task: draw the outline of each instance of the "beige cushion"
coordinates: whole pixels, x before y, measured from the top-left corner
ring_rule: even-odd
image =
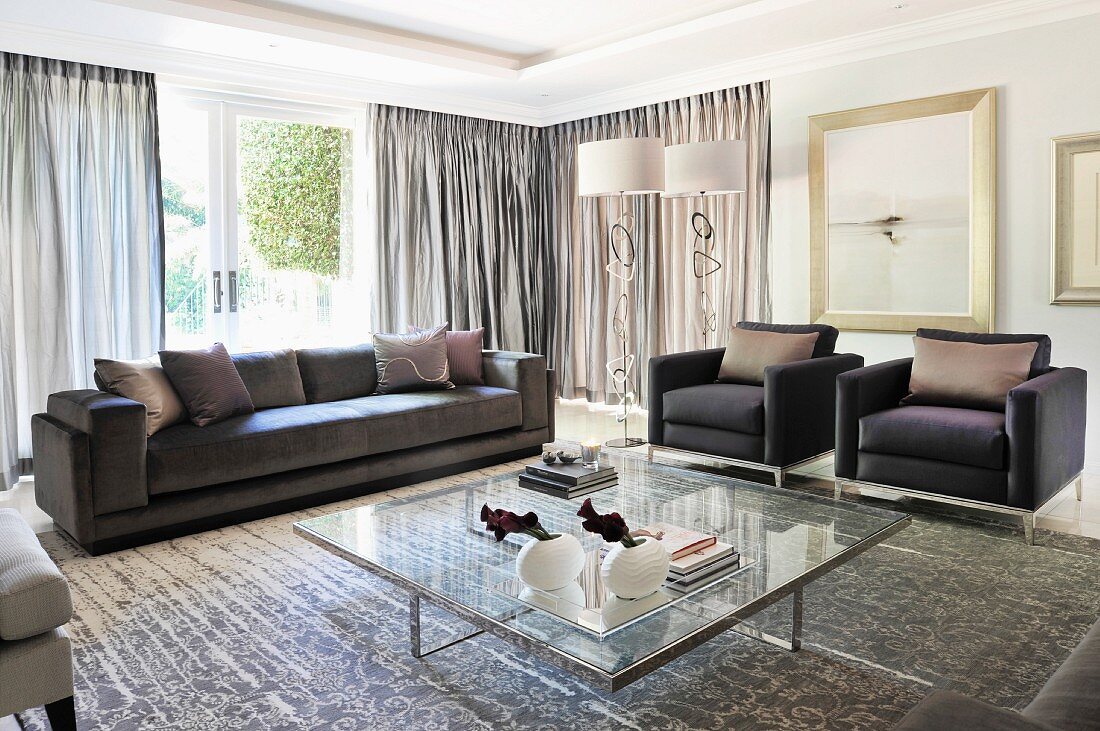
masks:
[[[799,334],[740,329],[735,327],[731,330],[717,380],[723,382],[753,385],[764,385],[764,370],[767,366],[810,359],[819,336],[818,332]]]
[[[73,695],[73,675],[71,641],[64,628],[56,628],[17,642],[0,642],[0,717],[61,700]],[[21,728],[16,722],[14,728]]]
[[[111,393],[142,403],[146,406],[147,436],[151,436],[159,430],[185,420],[187,416],[185,407],[162,369],[158,355],[146,359],[128,361],[103,359],[94,359],[95,369],[100,379]]]
[[[915,354],[909,388],[910,394],[901,401],[906,404],[973,408],[1000,411],[1005,409],[1008,391],[1026,381],[1038,343],[988,344],[948,341],[914,337]]]
[[[72,617],[72,605],[68,583],[63,575],[46,553],[32,530],[14,509],[2,509],[0,513],[0,640],[11,641],[25,639],[63,625]]]

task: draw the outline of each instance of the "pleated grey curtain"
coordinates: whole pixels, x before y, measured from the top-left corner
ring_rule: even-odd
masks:
[[[770,105],[767,81],[557,125],[543,130],[550,170],[549,209],[556,267],[569,275],[558,278],[549,359],[558,372],[559,386],[564,397],[604,401],[610,392],[605,365],[609,351],[618,354],[619,341],[611,330],[608,305],[617,301],[625,285],[606,273],[610,250],[607,232],[621,214],[619,198],[579,199],[576,192],[576,150],[580,143],[621,137],[660,136],[666,145],[724,139],[742,139],[748,144],[748,187],[744,194],[682,199],[663,199],[658,195],[628,196],[623,203],[635,219],[636,272],[631,295],[634,305],[629,324],[635,362],[633,375],[639,403],[645,402],[648,359],[654,355],[702,348],[702,320],[699,281],[693,275],[694,232],[690,222],[691,212],[703,209],[715,228],[716,255],[724,268],[706,281],[717,315],[717,346],[725,343],[724,333],[740,319],[769,321],[771,312],[767,273],[770,171]]]
[[[154,77],[147,74],[0,52],[0,480],[0,489],[6,489],[30,466],[30,415],[44,408],[48,393],[90,385],[93,357],[141,357],[156,351],[163,344],[163,236]]]
[[[369,110],[368,222],[376,266],[374,330],[402,331],[410,325],[429,326],[449,320],[453,329],[486,327],[486,347],[546,353],[550,341],[548,299],[553,294],[551,257],[546,236],[540,130],[526,126],[374,104]]]
[[[374,329],[396,331],[448,321],[456,328],[486,326],[488,347],[542,352],[557,371],[562,395],[600,401],[608,396],[608,350],[618,345],[608,309],[623,291],[621,281],[607,277],[609,227],[621,214],[619,199],[578,199],[576,192],[576,149],[582,142],[630,136],[661,136],[666,144],[734,138],[745,140],[749,149],[749,183],[747,193],[703,199],[661,199],[658,195],[627,197],[626,206],[635,216],[637,259],[630,324],[636,393],[644,403],[648,359],[653,355],[695,349],[703,345],[698,282],[693,275],[691,213],[701,205],[715,227],[716,253],[724,268],[706,281],[717,311],[717,339],[739,319],[770,319],[766,246],[769,228],[770,140],[769,85],[763,82],[538,129],[525,126],[380,105],[370,108],[368,136],[371,244],[376,267]]]

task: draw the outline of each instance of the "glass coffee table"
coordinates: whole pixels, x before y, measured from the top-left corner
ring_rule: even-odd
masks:
[[[911,518],[906,514],[663,464],[624,454],[609,457],[619,472],[619,484],[588,495],[600,513],[618,511],[634,529],[660,521],[713,534],[742,553],[742,566],[689,591],[660,590],[654,595],[632,601],[620,600],[593,587],[601,539],[582,530],[576,513],[584,498],[566,500],[519,487],[516,471],[455,487],[295,522],[294,533],[405,590],[409,595],[411,652],[419,658],[484,632],[515,644],[532,655],[611,691],[618,690],[730,628],[795,651],[800,645],[804,586],[908,526]],[[548,531],[575,534],[590,553],[588,565],[571,591],[548,593],[525,589],[515,576],[514,559],[527,536],[511,536],[498,544],[478,520],[482,504],[520,512],[535,511]],[[474,626],[474,632],[431,648],[422,646],[420,604],[423,599]],[[781,639],[744,624],[752,616],[787,597],[791,599],[790,639]]]

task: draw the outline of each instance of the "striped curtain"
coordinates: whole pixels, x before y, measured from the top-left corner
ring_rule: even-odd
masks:
[[[579,199],[576,194],[576,147],[582,142],[630,136],[661,136],[666,144],[734,138],[746,140],[749,150],[749,186],[745,194],[692,199],[661,199],[658,195],[627,197],[626,204],[635,216],[637,259],[630,326],[638,396],[644,402],[648,359],[654,355],[702,347],[698,281],[693,275],[691,214],[700,205],[713,223],[721,272],[707,280],[716,307],[718,336],[739,319],[770,319],[766,245],[769,230],[770,140],[769,85],[763,82],[538,129],[525,126],[380,105],[371,106],[368,132],[371,245],[376,266],[374,328],[400,333],[410,325],[427,326],[449,320],[456,330],[485,326],[487,347],[545,353],[565,397],[603,401],[609,391],[605,366],[611,348],[617,346],[608,308],[621,295],[621,281],[607,277],[610,227],[620,216],[618,199]]]

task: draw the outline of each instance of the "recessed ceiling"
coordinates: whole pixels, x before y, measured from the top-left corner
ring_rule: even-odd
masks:
[[[267,0],[36,0],[0,3],[0,49],[153,71],[168,79],[253,94],[289,94],[345,103],[384,102],[533,124],[546,124],[824,66],[1100,12],[1100,0],[681,0]]]

